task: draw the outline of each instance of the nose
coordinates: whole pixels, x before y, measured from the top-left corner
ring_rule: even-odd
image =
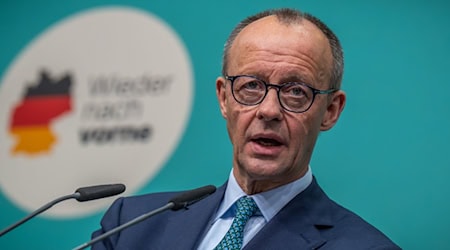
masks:
[[[258,106],[256,115],[258,119],[261,119],[265,121],[280,120],[282,119],[282,108],[278,98],[278,94],[276,89],[272,88],[269,88],[267,94],[264,99]]]

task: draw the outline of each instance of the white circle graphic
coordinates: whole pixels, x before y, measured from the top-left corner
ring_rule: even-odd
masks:
[[[123,183],[128,187],[124,195],[136,191],[149,181],[163,166],[175,149],[186,127],[191,111],[193,80],[191,63],[184,44],[173,30],[157,17],[139,9],[116,7],[104,7],[81,12],[57,23],[31,42],[16,58],[5,73],[0,85],[0,187],[2,192],[20,208],[31,211],[60,196],[73,193],[77,187],[113,183]],[[81,203],[74,201],[64,202],[47,211],[45,215],[55,217],[75,217],[89,214],[104,208],[112,202],[113,198]]]

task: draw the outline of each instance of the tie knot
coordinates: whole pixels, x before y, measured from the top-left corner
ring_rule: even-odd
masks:
[[[251,217],[258,209],[258,207],[254,200],[250,197],[241,197],[237,202],[236,204],[237,208],[237,216],[239,215],[245,217]]]
[[[243,241],[244,229],[246,224],[250,218],[258,209],[257,205],[254,200],[250,197],[241,197],[236,203],[237,210],[235,218],[233,220],[231,227],[216,247],[215,250],[234,249],[241,249]]]

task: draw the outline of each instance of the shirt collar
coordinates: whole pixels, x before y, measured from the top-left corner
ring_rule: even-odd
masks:
[[[297,195],[306,189],[312,181],[312,172],[309,166],[308,170],[304,176],[292,182],[265,192],[259,193],[251,196],[258,206],[260,212],[267,222],[271,219],[290,201]],[[228,181],[225,193],[224,198],[218,210],[214,221],[222,217],[234,216],[231,209],[236,201],[240,198],[247,195],[239,186],[233,174],[233,170],[231,170]]]

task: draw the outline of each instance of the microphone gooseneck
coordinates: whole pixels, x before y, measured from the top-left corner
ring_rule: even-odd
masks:
[[[130,221],[102,234],[91,240],[73,249],[74,250],[81,250],[86,248],[97,242],[102,240],[112,235],[144,220],[152,216],[160,213],[167,210],[171,209],[175,211],[180,209],[185,208],[215,192],[217,187],[210,185],[206,186],[184,192],[180,195],[176,196],[170,200],[167,204],[161,207],[139,216]]]
[[[101,185],[79,188],[72,194],[63,196],[56,199],[48,203],[34,211],[30,214],[17,222],[11,225],[4,229],[0,233],[0,237],[4,235],[27,221],[41,213],[47,210],[56,204],[62,201],[69,199],[75,199],[81,202],[97,199],[103,198],[119,194],[125,191],[125,186],[122,184],[110,184],[108,185]]]

